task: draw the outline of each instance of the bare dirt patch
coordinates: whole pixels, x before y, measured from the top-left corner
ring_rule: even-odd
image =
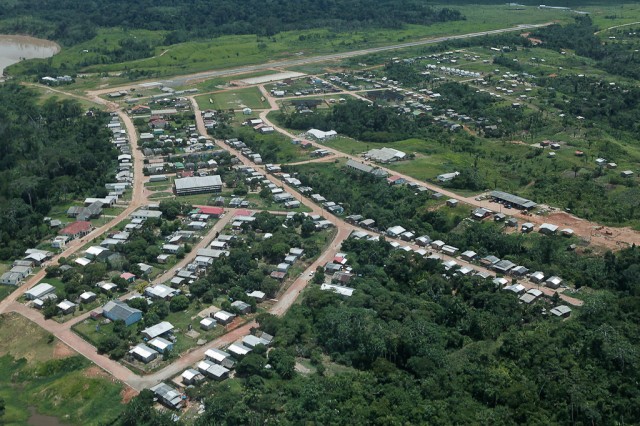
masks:
[[[122,398],[122,403],[125,404],[129,403],[134,397],[138,395],[138,392],[132,388],[131,388],[127,386],[125,387],[124,387],[120,394]]]
[[[88,378],[105,378],[112,379],[112,377],[102,369],[100,367],[93,365],[95,366],[88,367],[84,372],[84,376]]]
[[[75,351],[65,344],[59,341],[55,344],[55,346],[53,352],[53,358],[55,359],[59,359],[68,357],[76,355]]]
[[[549,214],[547,218],[553,223],[571,228],[578,234],[582,236],[586,236],[592,244],[606,247],[612,250],[618,250],[634,244],[640,244],[640,233],[628,227],[618,228],[597,225],[592,222],[577,218],[565,212],[554,212]]]

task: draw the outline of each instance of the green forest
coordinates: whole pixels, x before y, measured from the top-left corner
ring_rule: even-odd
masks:
[[[43,221],[52,208],[85,196],[107,196],[105,185],[113,176],[116,153],[109,140],[111,133],[106,127],[107,115],[102,113],[86,114],[77,101],[49,99],[41,104],[35,92],[19,85],[4,83],[0,89],[0,259],[4,260],[22,255],[25,249],[39,244],[42,239],[51,233],[49,226]]]
[[[347,240],[341,249],[347,253],[356,276],[349,285],[357,289],[352,297],[346,298],[311,287],[305,294],[302,304],[295,305],[282,319],[266,314],[257,317],[262,329],[276,336],[276,348],[268,352],[257,350],[242,359],[237,367],[237,378],[220,384],[210,383],[187,391],[192,398],[203,400],[206,410],[195,424],[245,425],[270,423],[293,424],[430,424],[439,425],[472,424],[510,425],[589,424],[634,424],[640,421],[638,379],[639,300],[637,283],[630,291],[605,290],[585,296],[585,305],[566,322],[544,313],[558,301],[541,301],[532,305],[519,304],[515,296],[479,279],[445,273],[440,264],[394,249],[385,242]],[[124,411],[120,424],[162,424],[157,414],[150,409],[146,391]],[[625,281],[624,271],[637,266],[639,251],[635,247],[613,255],[606,277],[612,283]],[[303,375],[294,371],[295,360],[308,359],[312,372]]]
[[[464,19],[460,12],[446,8],[436,8],[418,0],[373,0],[326,0],[316,1],[306,0],[291,2],[280,0],[265,2],[255,1],[219,0],[215,2],[201,1],[144,0],[136,2],[122,0],[82,3],[73,0],[51,1],[39,1],[29,0],[17,2],[2,0],[0,4],[0,29],[14,33],[27,33],[50,38],[67,45],[71,45],[94,38],[97,28],[117,27],[163,31],[168,32],[163,44],[169,44],[230,34],[254,34],[270,36],[282,31],[326,27],[338,28],[342,31],[366,28],[399,28],[405,24],[428,25],[432,23]]]

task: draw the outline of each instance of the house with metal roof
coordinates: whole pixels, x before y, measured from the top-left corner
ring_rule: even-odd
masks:
[[[153,339],[159,336],[165,335],[171,332],[175,328],[172,324],[166,321],[163,321],[150,327],[144,329],[141,333],[148,339]]]
[[[219,349],[211,348],[213,349],[208,349],[205,353],[205,358],[216,363],[226,367],[227,368],[233,368],[234,364],[235,364],[230,353],[223,351]]]
[[[323,283],[320,288],[322,290],[327,291],[331,291],[337,294],[344,296],[351,296],[355,290],[354,288],[333,284],[331,284]]]
[[[241,314],[247,314],[251,312],[251,305],[250,305],[245,302],[240,300],[237,300],[232,303],[231,302],[231,306],[238,310]]]
[[[229,324],[236,316],[236,315],[223,310],[216,312],[213,317],[216,321],[224,325]]]
[[[103,308],[103,316],[113,321],[122,320],[128,326],[142,320],[142,311],[131,307],[124,302],[117,300],[113,300],[106,303]]]
[[[534,208],[538,205],[532,201],[515,195],[500,191],[491,191],[490,196],[496,201],[501,202],[512,206],[522,210],[529,210]]]
[[[552,224],[546,223],[544,223],[539,227],[538,232],[543,234],[550,235],[555,234],[558,229],[558,226]]]
[[[199,363],[197,367],[200,372],[206,377],[216,380],[223,380],[227,378],[229,374],[230,370],[220,365],[207,360],[204,360]]]
[[[160,353],[164,353],[166,351],[171,351],[173,348],[174,344],[171,342],[161,337],[156,337],[148,342],[148,345]]]
[[[140,343],[132,348],[128,353],[143,363],[147,363],[157,358],[158,352],[144,344]]]
[[[240,342],[238,342],[231,344],[227,349],[227,351],[233,355],[238,357],[242,357],[248,354],[252,349],[245,346]]]
[[[169,300],[180,292],[177,290],[162,284],[156,284],[158,285],[148,287],[144,290],[144,294],[149,297],[158,299]]]
[[[270,342],[266,340],[256,336],[252,335],[248,335],[243,337],[242,341],[243,345],[249,348],[254,348],[258,345],[262,345],[267,346],[271,343]]]
[[[150,389],[156,396],[161,403],[166,406],[172,409],[178,409],[182,408],[183,404],[183,398],[182,394],[170,386],[164,383],[160,383],[150,388]]]
[[[504,274],[508,272],[513,268],[517,266],[516,264],[508,260],[501,260],[493,265],[493,269],[498,272]]]
[[[55,292],[55,287],[47,283],[40,283],[29,290],[25,293],[25,297],[29,300],[42,299],[45,295],[51,294]]]
[[[570,316],[572,309],[565,305],[560,305],[550,310],[550,313],[555,316],[558,317],[566,318]]]
[[[561,277],[555,276],[553,276],[548,278],[545,282],[545,286],[550,288],[555,289],[559,288],[563,281]]]
[[[183,384],[188,386],[193,385],[199,382],[204,379],[204,377],[198,370],[194,369],[188,369],[183,372],[181,376],[182,382]]]
[[[56,305],[61,312],[62,313],[66,315],[69,314],[73,313],[75,310],[77,305],[76,304],[66,299]]]

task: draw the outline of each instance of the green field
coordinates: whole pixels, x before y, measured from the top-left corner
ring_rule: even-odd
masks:
[[[227,90],[216,93],[199,96],[195,97],[200,109],[217,109],[215,110],[241,109],[247,107],[254,109],[261,109],[269,107],[269,103],[265,100],[257,87],[251,87],[249,88],[243,88]]]
[[[25,425],[33,412],[58,417],[64,424],[83,425],[96,425],[115,420],[121,409],[121,385],[106,377],[86,360],[78,356],[73,356],[74,352],[69,349],[42,329],[17,314],[0,316],[0,396],[6,402],[6,411],[2,417],[2,425]]]
[[[276,60],[339,52],[404,42],[429,37],[460,34],[507,27],[526,23],[533,24],[558,20],[565,21],[571,19],[571,14],[560,15],[533,7],[516,10],[504,5],[480,6],[453,6],[463,12],[467,20],[433,24],[429,26],[407,25],[398,29],[370,29],[337,33],[328,29],[322,29],[282,32],[270,38],[247,35],[223,36],[205,41],[192,41],[169,46],[161,45],[166,31],[126,30],[118,28],[100,29],[96,38],[63,50],[49,60],[36,60],[43,62],[50,62],[53,67],[79,68],[85,73],[91,73],[73,86],[77,88],[94,87],[105,82],[103,73],[115,73],[125,70],[130,74],[119,76],[114,74],[107,80],[110,85],[126,82],[128,78],[136,80],[198,72],[209,70],[260,63]],[[100,59],[103,51],[118,48],[120,42],[133,36],[156,47],[152,57],[114,64],[103,64]],[[9,68],[11,74],[19,74],[24,66],[19,64]]]

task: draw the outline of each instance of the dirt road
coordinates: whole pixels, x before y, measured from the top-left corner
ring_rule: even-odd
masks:
[[[47,266],[52,265],[56,265],[61,257],[67,258],[77,252],[88,242],[102,235],[117,225],[124,220],[137,209],[146,203],[146,199],[143,195],[143,160],[141,152],[138,149],[138,140],[136,132],[132,122],[124,113],[119,113],[121,119],[125,125],[129,137],[134,165],[134,182],[132,186],[132,199],[127,208],[103,226],[95,229],[86,236],[80,239],[72,240],[61,253],[55,256],[45,264]],[[46,272],[44,266],[39,272],[29,277],[23,284],[0,303],[0,314],[6,311],[9,306],[14,302],[35,284],[45,278]]]
[[[508,214],[517,218],[521,221],[525,221],[540,225],[544,223],[551,223],[563,227],[568,227],[574,230],[575,235],[594,245],[605,247],[612,250],[616,250],[633,244],[640,245],[640,232],[628,228],[609,228],[610,235],[606,234],[601,225],[563,212],[557,212],[544,216],[530,214],[514,209],[509,209]],[[384,167],[384,166],[366,161],[361,157],[344,153],[328,147],[311,139],[303,139],[315,146],[332,152],[335,158],[341,157],[356,161],[386,170],[391,175],[396,175],[402,177],[408,182],[415,182],[433,191],[438,192],[449,198],[454,198],[467,205],[471,208],[483,207],[493,211],[500,209],[502,205],[486,200],[477,200],[473,197],[465,197],[436,185],[416,179],[412,177]],[[266,125],[273,127],[276,131],[293,139],[300,139],[300,135],[296,135],[270,121],[267,116],[270,112],[278,110],[277,100],[263,86],[259,86],[261,93],[269,103],[270,108],[261,111],[259,115]]]
[[[224,217],[218,220],[205,236],[203,236],[200,242],[192,248],[191,252],[194,256],[186,256],[170,269],[159,275],[153,280],[152,284],[157,284],[162,283],[173,277],[178,270],[184,268],[185,266],[193,261],[198,250],[208,247],[216,234],[218,233],[230,222],[237,210],[237,209],[230,208],[226,210]]]

